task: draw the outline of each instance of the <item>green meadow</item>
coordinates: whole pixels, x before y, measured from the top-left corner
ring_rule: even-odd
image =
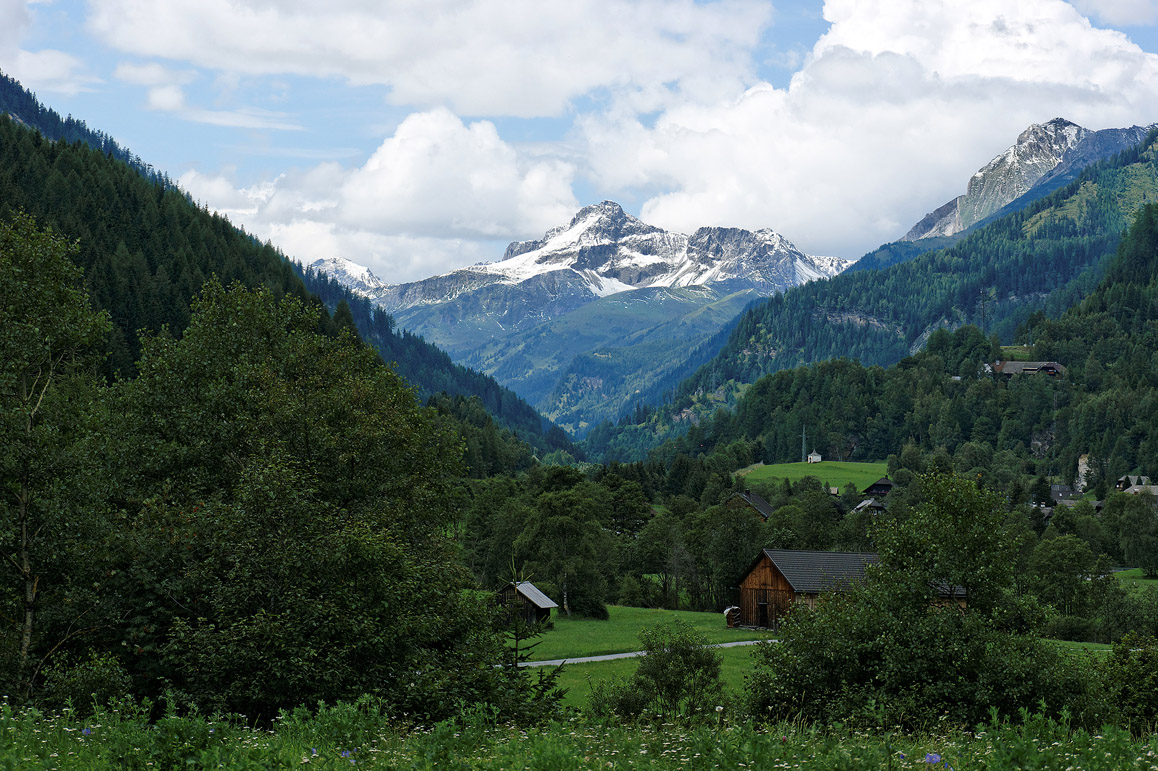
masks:
[[[883,461],[879,462],[851,462],[824,461],[814,464],[800,463],[774,464],[770,465],[760,464],[748,467],[740,472],[749,482],[767,482],[787,480],[795,482],[806,476],[814,476],[829,486],[842,488],[850,482],[861,490],[887,474],[887,463]]]
[[[603,621],[568,617],[555,610],[552,619],[554,628],[548,630],[535,641],[538,645],[531,651],[530,660],[539,661],[604,655],[641,650],[638,634],[644,628],[676,619],[686,622],[710,643],[718,643],[765,639],[771,635],[764,632],[726,628],[722,613],[711,613],[613,606],[608,606],[609,620]]]

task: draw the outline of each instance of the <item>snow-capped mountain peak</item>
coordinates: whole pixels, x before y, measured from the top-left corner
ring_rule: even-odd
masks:
[[[332,257],[316,260],[307,267],[321,273],[325,273],[357,294],[368,295],[390,286],[380,279],[368,268],[341,257]]]

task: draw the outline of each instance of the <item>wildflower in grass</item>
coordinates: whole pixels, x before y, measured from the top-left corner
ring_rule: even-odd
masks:
[[[82,730],[82,732],[81,733],[86,736],[91,735],[92,732],[90,728],[86,727]]]

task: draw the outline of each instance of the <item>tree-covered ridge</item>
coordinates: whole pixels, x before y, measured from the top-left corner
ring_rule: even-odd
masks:
[[[254,287],[263,285],[279,296],[291,294],[304,300],[308,294],[289,263],[271,245],[263,245],[229,223],[228,219],[191,204],[180,192],[150,182],[128,166],[83,143],[50,142],[36,132],[7,119],[0,119],[0,219],[7,220],[20,210],[34,217],[38,223],[79,243],[74,259],[84,271],[85,285],[92,302],[109,313],[113,325],[107,340],[107,373],[131,375],[141,350],[139,330],[159,331],[164,325],[177,335],[189,324],[191,298],[210,277]]]
[[[62,118],[56,111],[41,104],[33,93],[24,88],[18,81],[0,72],[0,114],[7,114],[38,131],[47,139],[71,144],[78,141],[91,147],[112,158],[124,162],[151,181],[168,188],[176,187],[166,173],[156,169],[126,148],[122,147],[107,133],[89,128],[84,121],[69,116]]]

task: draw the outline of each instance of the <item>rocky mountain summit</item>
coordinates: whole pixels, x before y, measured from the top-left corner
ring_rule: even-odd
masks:
[[[749,288],[768,295],[813,279],[834,276],[850,264],[846,259],[808,256],[772,229],[750,231],[734,228],[702,227],[690,236],[653,227],[626,213],[617,203],[607,201],[581,209],[568,224],[549,230],[541,239],[510,243],[501,261],[478,264],[415,282],[387,285],[364,268],[341,258],[317,261],[310,266],[326,272],[355,291],[364,294],[393,314],[418,306],[452,302],[463,295],[496,285],[537,287],[556,295],[562,292],[581,302],[641,288],[712,286],[726,286],[734,291]]]
[[[911,241],[929,237],[954,235],[985,219],[1037,187],[1051,185],[1051,189],[1073,176],[1084,167],[1135,145],[1144,139],[1151,127],[1135,127],[1092,131],[1062,118],[1056,118],[1045,123],[1032,125],[1022,132],[1013,145],[976,172],[969,181],[966,193],[930,212],[901,239]]]

